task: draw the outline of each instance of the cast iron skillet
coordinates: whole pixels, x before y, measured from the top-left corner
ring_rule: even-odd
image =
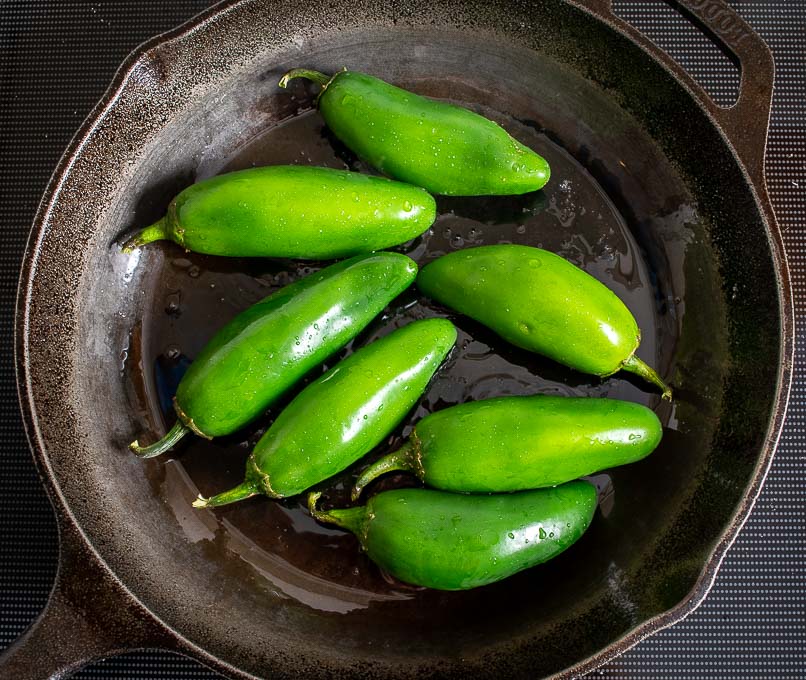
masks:
[[[782,244],[764,184],[763,161],[773,77],[772,57],[759,38],[720,0],[688,0],[682,4],[722,41],[743,67],[738,104],[722,110],[670,59],[612,13],[607,0],[520,2],[266,2],[248,0],[224,4],[134,53],[66,153],[45,195],[29,244],[19,292],[16,351],[21,400],[30,441],[58,514],[62,559],[51,600],[39,620],[0,660],[3,678],[60,677],[90,659],[133,648],[160,647],[180,651],[232,676],[524,677],[579,675],[691,612],[704,597],[727,548],[746,519],[771,461],[786,409],[793,344],[791,297]],[[460,346],[406,426],[429,410],[471,398],[512,393],[603,394],[653,405],[667,426],[663,446],[646,461],[596,477],[602,505],[590,533],[559,559],[493,586],[466,593],[439,593],[393,583],[357,552],[354,538],[312,523],[295,499],[277,504],[260,499],[210,513],[189,508],[194,494],[223,488],[240,476],[247,449],[272,416],[238,436],[212,443],[196,441],[164,459],[142,462],[126,451],[126,443],[146,430],[156,437],[169,424],[165,401],[182,369],[220,324],[246,305],[312,267],[308,264],[202,258],[163,244],[126,257],[116,247],[123,234],[160,216],[172,194],[201,176],[253,163],[306,162],[361,169],[360,164],[328,136],[303,85],[282,93],[275,84],[283,70],[300,64],[328,72],[347,64],[422,92],[476,106],[549,157],[555,172],[546,193],[521,199],[442,201],[435,229],[403,249],[422,263],[454,247],[504,241],[538,244],[564,254],[610,285],[634,310],[645,333],[641,356],[658,366],[677,390],[673,408],[628,380],[593,381],[502,345],[482,329],[459,318]],[[356,342],[361,345],[416,316],[447,314],[412,291]],[[324,486],[330,502],[341,503],[353,470]]]

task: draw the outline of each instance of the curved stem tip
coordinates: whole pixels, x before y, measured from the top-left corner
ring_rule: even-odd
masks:
[[[330,76],[314,70],[300,68],[296,68],[289,71],[283,75],[279,82],[279,86],[285,89],[291,80],[298,78],[304,78],[312,81],[325,88],[332,78]]]
[[[640,376],[645,380],[657,386],[662,392],[662,397],[668,400],[672,400],[672,390],[663,380],[657,372],[639,358],[633,354],[624,362],[622,369]]]
[[[310,492],[308,495],[307,504],[309,512],[313,518],[322,521],[322,516],[326,513],[321,513],[317,509],[316,505],[318,501],[321,496],[321,492]]]
[[[148,446],[142,447],[137,439],[129,445],[129,448],[141,458],[150,458],[155,457],[167,451],[175,446],[190,430],[178,419],[171,429],[158,441]]]
[[[154,241],[161,240],[171,240],[171,230],[166,216],[153,224],[139,231],[122,245],[121,249],[123,253],[130,253],[135,249]]]
[[[192,504],[194,508],[204,508],[221,506],[247,499],[260,493],[253,483],[245,481],[239,485],[229,490],[216,495],[209,498],[205,498],[200,495]]]
[[[352,501],[357,500],[367,485],[380,476],[393,471],[403,471],[412,472],[420,476],[412,442],[408,441],[399,449],[381,458],[364,470],[354,484],[351,494]]]
[[[335,509],[328,511],[324,511],[317,509],[316,504],[321,496],[321,492],[311,492],[308,496],[308,508],[310,513],[313,518],[320,522],[335,525],[350,531],[358,536],[362,538],[364,534],[364,528],[367,518],[366,507],[361,506],[343,509]]]

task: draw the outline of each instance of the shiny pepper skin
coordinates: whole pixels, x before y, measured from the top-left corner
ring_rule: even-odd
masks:
[[[357,498],[368,483],[380,475],[393,470],[405,470],[413,473],[429,486],[448,491],[474,493],[507,492],[553,486],[605,469],[634,462],[647,456],[655,449],[662,437],[662,427],[657,417],[650,409],[635,403],[603,398],[581,398],[535,395],[496,398],[461,404],[430,414],[418,422],[402,448],[380,459],[363,472],[354,486],[353,499]]]
[[[455,343],[457,330],[446,319],[427,319],[414,322],[358,350],[308,386],[286,407],[259,441],[247,462],[245,481],[233,489],[207,499],[201,497],[194,503],[194,507],[213,507],[238,501],[260,493],[273,498],[282,498],[297,494],[343,470],[379,444],[403,418],[422,395],[433,375]]]
[[[549,181],[550,169],[546,160],[511,136],[499,125],[463,107],[426,98],[394,86],[372,76],[352,71],[341,71],[332,76],[305,69],[296,69],[286,74],[279,83],[285,88],[289,81],[299,77],[310,79],[323,87],[318,99],[319,109],[328,126],[339,139],[362,159],[390,177],[422,187],[435,194],[463,196],[522,194],[540,189]]]
[[[204,348],[180,381],[174,401],[178,419],[176,425],[162,440],[148,447],[140,447],[137,441],[130,446],[142,457],[153,457],[170,448],[189,431],[208,438],[230,434],[256,418],[309,371],[348,343],[399,294],[411,284],[416,275],[417,265],[410,258],[396,253],[382,252],[352,258],[332,265],[283,288],[239,314],[221,329]]]
[[[613,292],[593,277],[561,257],[542,249],[519,245],[491,245],[456,251],[437,259],[422,269],[416,283],[425,295],[487,326],[513,345],[541,354],[578,371],[605,378],[623,369],[635,373],[662,390],[664,398],[671,399],[671,390],[654,370],[635,355],[641,336],[637,323],[629,310]]]
[[[315,507],[319,494],[309,495],[309,509],[314,517],[323,522],[336,524],[354,533],[369,557],[387,572],[406,583],[444,590],[463,590],[490,584],[555,557],[578,540],[590,525],[597,504],[596,489],[586,481],[574,481],[555,488],[494,495],[466,495],[423,489],[402,489],[383,492],[369,499],[365,506],[321,511]]]
[[[388,248],[411,240],[429,228],[436,217],[435,199],[422,189],[389,179],[327,168],[303,166],[267,166],[232,172],[201,181],[183,190],[171,203],[165,216],[130,239],[123,247],[126,252],[156,240],[168,239],[193,252],[225,256],[296,258],[327,260]]]

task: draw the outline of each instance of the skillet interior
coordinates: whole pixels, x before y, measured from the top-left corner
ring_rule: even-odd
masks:
[[[248,64],[235,58],[256,30],[273,31],[268,11],[243,10],[219,22],[227,37],[221,61],[203,74],[218,85],[192,90],[191,67],[213,63],[168,43],[133,73],[137,84],[114,107],[90,154],[74,168],[43,244],[36,276],[29,334],[32,387],[45,449],[67,504],[101,556],[140,600],[179,633],[226,662],[256,674],[344,669],[411,674],[428,669],[543,675],[568,667],[686,598],[740,499],[758,461],[775,393],[780,328],[774,269],[760,212],[726,144],[682,88],[645,54],[606,27],[561,3],[534,8],[470,6],[460,22],[444,7],[392,20],[393,9],[367,8],[362,28],[330,11],[327,25],[261,48]],[[239,476],[247,449],[267,420],[239,437],[213,444],[197,442],[168,459],[141,463],[124,446],[144,429],[163,431],[159,389],[227,318],[306,265],[224,261],[184,254],[170,246],[154,246],[133,257],[117,254],[114,245],[123,232],[156,219],[176,192],[199,177],[253,162],[353,163],[321,133],[316,113],[275,126],[310,107],[311,97],[301,88],[280,94],[275,83],[285,69],[302,63],[330,71],[346,64],[429,94],[480,106],[553,159],[555,187],[533,203],[444,202],[438,227],[407,250],[422,262],[452,247],[504,239],[556,249],[585,266],[628,300],[644,331],[643,354],[674,379],[676,408],[658,407],[667,428],[663,445],[650,459],[597,480],[612,492],[589,534],[561,559],[475,593],[439,594],[388,583],[358,554],[352,538],[316,527],[292,502],[257,501],[212,513],[193,511],[188,504],[196,492],[222,488]],[[461,319],[462,347],[427,397],[422,409],[494,394],[543,391],[614,396],[658,406],[657,399],[625,380],[596,383],[509,349],[493,356],[486,348],[494,340]],[[390,323],[439,309],[404,305],[397,305]],[[384,332],[379,324],[359,339],[361,344]]]

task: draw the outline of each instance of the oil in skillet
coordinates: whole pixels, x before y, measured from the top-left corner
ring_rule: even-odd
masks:
[[[154,489],[175,511],[190,540],[207,540],[234,555],[273,590],[285,583],[288,597],[326,611],[351,611],[384,602],[387,607],[411,597],[424,602],[411,616],[429,616],[429,608],[441,597],[387,580],[356,548],[355,540],[343,532],[318,525],[308,516],[304,497],[281,502],[252,501],[209,513],[190,510],[199,486],[227,488],[241,481],[246,456],[276,414],[307,381],[250,428],[213,444],[197,439],[181,450],[173,461],[147,466]],[[554,180],[541,192],[518,197],[439,198],[439,217],[430,232],[399,249],[423,264],[463,246],[511,242],[542,247],[562,255],[605,283],[629,306],[643,332],[642,348],[651,356],[659,350],[658,338],[670,338],[660,348],[674,347],[675,320],[658,314],[653,276],[621,215],[586,170],[540,132],[488,110],[481,110],[550,161]],[[139,337],[138,362],[128,361],[127,370],[142,373],[135,378],[142,384],[142,408],[159,409],[159,393],[167,394],[185,366],[228,319],[274,290],[318,269],[319,263],[217,258],[185,253],[167,243],[165,264],[155,283],[153,301]],[[569,371],[502,343],[482,327],[461,321],[455,354],[400,430],[366,460],[395,450],[414,422],[430,412],[456,403],[500,395],[535,393],[608,396],[651,405],[658,397],[623,379],[598,380]],[[292,118],[250,141],[225,161],[200,167],[199,178],[261,164],[300,163],[371,172],[329,135],[319,115],[312,110]],[[391,304],[387,318],[371,324],[339,357],[410,321],[443,313],[433,307],[419,305],[413,289]],[[351,470],[326,485],[325,503],[346,507],[355,471]],[[480,606],[492,596],[481,591],[463,594],[470,606]],[[378,484],[378,489],[414,483],[411,479],[394,475]],[[555,574],[565,565],[562,556],[540,568]],[[331,367],[338,356],[308,378],[309,381]],[[519,587],[538,589],[540,585],[518,580]],[[585,552],[585,539],[574,550]]]

